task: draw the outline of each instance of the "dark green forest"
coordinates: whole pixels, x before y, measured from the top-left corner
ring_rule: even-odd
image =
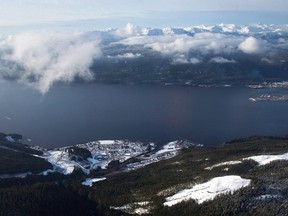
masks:
[[[144,84],[163,84],[186,85],[217,85],[226,84],[237,85],[258,84],[264,82],[279,82],[288,79],[288,62],[282,62],[278,59],[274,60],[279,63],[271,64],[261,61],[262,56],[252,55],[247,58],[247,56],[242,54],[238,54],[234,56],[225,55],[222,57],[230,59],[230,58],[237,59],[237,63],[223,64],[209,62],[209,59],[213,57],[213,55],[200,56],[204,63],[194,64],[173,64],[172,61],[171,56],[161,55],[155,52],[145,50],[142,58],[120,60],[105,58],[96,60],[91,68],[95,75],[95,82],[106,83]],[[287,59],[287,53],[283,52],[278,58]],[[193,53],[192,57],[200,55],[199,53]],[[107,54],[111,54],[112,51],[108,49]],[[129,49],[125,51],[134,51]]]

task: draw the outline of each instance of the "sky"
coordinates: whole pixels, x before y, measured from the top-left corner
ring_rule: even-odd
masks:
[[[128,22],[146,27],[175,26],[183,26],[199,24],[210,24],[223,22],[226,23],[247,24],[260,22],[265,23],[269,22],[279,24],[284,24],[288,16],[288,0],[195,0],[97,0],[0,0],[0,31],[15,29],[36,28],[67,28],[83,30],[83,29],[98,28],[119,27],[124,25]]]

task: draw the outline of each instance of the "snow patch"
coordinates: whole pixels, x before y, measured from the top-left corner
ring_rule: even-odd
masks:
[[[228,162],[224,162],[213,165],[209,167],[206,167],[205,170],[211,170],[218,167],[225,166],[233,165],[242,163],[242,161],[226,161]]]
[[[92,187],[93,183],[106,180],[106,177],[102,177],[104,178],[94,178],[90,179],[92,178],[87,178],[86,180],[82,182],[82,185]]]
[[[284,153],[286,154],[276,155],[261,155],[248,157],[243,159],[244,160],[252,160],[256,161],[259,165],[265,165],[277,160],[288,160],[288,153]]]
[[[51,163],[56,171],[58,171],[66,175],[69,174],[71,174],[74,170],[75,164],[76,166],[75,162],[70,160],[68,152],[56,150],[52,150],[45,153],[44,156],[46,157],[47,161]]]
[[[244,179],[239,176],[233,175],[229,175],[231,176],[216,177],[205,183],[200,184],[196,185],[190,189],[186,189],[179,192],[172,196],[166,198],[166,203],[165,201],[164,206],[169,206],[169,207],[179,203],[183,201],[187,201],[191,199],[195,200],[198,204],[200,204],[206,201],[214,199],[217,195],[221,194],[225,194],[230,192],[232,193],[240,188],[249,186],[251,180],[247,179]]]
[[[115,143],[115,141],[113,140],[99,140],[98,142],[102,145],[111,145]]]
[[[135,208],[134,212],[139,215],[145,214],[149,214],[149,210],[141,207],[136,209]]]
[[[163,148],[155,153],[157,154],[161,154],[169,152],[173,152],[181,149],[181,147],[177,147],[177,143],[180,141],[172,141],[174,142],[170,142],[162,147]]]
[[[242,159],[242,162],[241,160],[233,161],[228,161],[216,164],[209,167],[206,167],[205,170],[211,170],[218,167],[239,164],[246,160],[252,160],[257,162],[260,166],[269,164],[270,163],[277,160],[288,160],[288,153],[283,153],[285,154],[277,155],[263,155],[253,156],[247,157]]]
[[[203,147],[203,145],[201,144],[195,144],[185,140],[179,140],[177,141],[169,142],[169,143],[165,145],[159,150],[152,154],[148,156],[142,157],[140,162],[136,162],[127,164],[127,171],[132,170],[138,169],[153,163],[160,162],[158,161],[169,159],[174,157],[179,153],[181,149],[188,148],[193,146],[196,147]]]
[[[261,195],[255,198],[257,200],[262,200],[275,199],[282,198],[280,197],[282,196],[278,195],[264,194],[266,195]]]
[[[32,174],[31,172],[24,172],[26,173],[21,173],[7,174],[2,174],[0,175],[0,179],[16,178],[25,178],[29,175],[33,175]]]
[[[111,206],[110,209],[118,210],[129,214],[138,214],[136,215],[149,214],[151,209],[148,205],[152,202],[145,201],[143,202],[138,202],[127,204],[123,206],[119,207]]]
[[[5,139],[9,142],[16,142],[14,138],[11,137],[13,136],[6,136]]]

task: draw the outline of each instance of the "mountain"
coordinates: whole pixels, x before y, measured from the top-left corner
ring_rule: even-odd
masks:
[[[268,33],[279,35],[288,34],[288,25],[260,24],[262,23],[255,24],[245,25],[225,24],[223,23],[215,25],[201,25],[181,27],[152,28],[150,27],[141,28],[141,27],[133,25],[129,23],[122,29],[109,29],[98,31],[94,31],[94,33],[100,33],[107,36],[113,34],[117,34],[122,37],[137,36],[149,36],[172,35],[174,34],[179,35],[185,34],[190,36],[196,33],[209,32],[213,33],[232,34],[255,35],[264,35]]]
[[[46,154],[55,155],[64,155],[57,163],[51,161],[55,172],[45,173],[48,175],[29,175],[25,178],[0,178],[0,208],[1,215],[52,215],[124,215],[128,214],[137,215],[176,215],[206,215],[285,215],[287,211],[286,206],[288,186],[287,181],[288,137],[267,137],[255,136],[244,139],[233,140],[217,147],[205,147],[186,141],[171,142],[163,146],[159,146],[152,144],[134,143],[130,141],[98,141],[52,150],[45,150],[44,154],[39,153],[35,158],[44,156],[49,161]],[[108,159],[111,152],[117,160],[100,169],[90,169],[89,173],[78,164],[88,162],[89,158]],[[9,150],[17,150],[28,153],[25,145],[20,150],[20,142],[7,141],[7,135],[2,135],[1,150],[8,150],[2,146],[12,145]],[[74,171],[70,174],[59,168],[59,164],[67,163],[69,167],[73,161]],[[130,152],[124,154],[120,153],[126,149]],[[115,151],[115,146],[119,147],[120,151]],[[1,158],[2,162],[10,158]],[[153,163],[146,163],[148,159]],[[5,168],[1,165],[1,171]],[[48,202],[50,207],[46,208]],[[131,152],[135,153],[134,157]]]

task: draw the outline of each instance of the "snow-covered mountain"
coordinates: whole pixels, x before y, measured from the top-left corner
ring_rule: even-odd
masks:
[[[179,27],[174,27],[156,28],[148,27],[142,28],[138,26],[135,26],[129,23],[122,29],[108,29],[94,32],[101,32],[102,36],[116,32],[119,36],[120,35],[127,37],[132,36],[149,36],[172,35],[182,35],[180,34],[192,35],[196,33],[208,32],[212,33],[231,34],[241,34],[245,35],[274,33],[279,35],[288,33],[288,24],[285,25],[263,24],[237,25],[233,24],[225,24],[223,23],[215,25],[203,25],[205,24],[193,26]]]

